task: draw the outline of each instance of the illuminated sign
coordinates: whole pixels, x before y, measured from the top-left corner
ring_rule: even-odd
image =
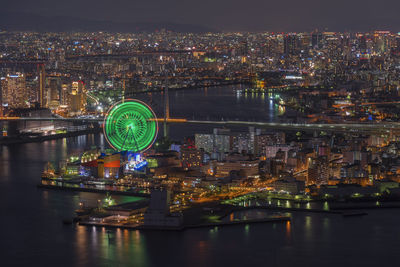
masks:
[[[131,156],[130,155],[127,157],[131,158],[128,160],[127,169],[129,170],[133,170],[138,171],[142,169],[149,164],[148,163],[139,153],[138,153]]]
[[[286,74],[285,79],[290,80],[299,80],[304,78],[301,76],[291,75],[287,75]]]
[[[149,164],[148,163],[147,161],[143,161],[139,163],[134,166],[134,170],[140,170]]]

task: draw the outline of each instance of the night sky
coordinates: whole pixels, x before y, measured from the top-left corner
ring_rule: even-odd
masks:
[[[294,0],[200,0],[95,0],[70,0],[66,1],[50,0],[1,0],[1,13],[19,13],[53,17],[61,16],[74,17],[87,20],[111,21],[117,23],[157,23],[162,22],[199,25],[223,31],[309,31],[317,28],[335,31],[364,31],[376,29],[400,31],[400,17],[398,13],[400,9],[400,0],[394,0]],[[29,19],[20,19],[21,25],[28,24],[30,16],[25,16]]]

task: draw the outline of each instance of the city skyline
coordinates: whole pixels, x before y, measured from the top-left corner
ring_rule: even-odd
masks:
[[[161,266],[340,266],[345,265],[388,266],[398,261],[398,241],[392,237],[400,236],[400,101],[400,21],[396,14],[400,4],[392,0],[372,1],[351,1],[283,0],[278,2],[254,0],[211,1],[153,0],[142,2],[123,0],[74,0],[58,3],[53,0],[15,2],[3,0],[0,10],[0,187],[2,219],[0,253],[2,266]]]

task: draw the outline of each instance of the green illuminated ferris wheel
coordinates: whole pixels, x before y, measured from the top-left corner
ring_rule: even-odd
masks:
[[[119,151],[126,151],[141,152],[146,150],[151,147],[157,137],[158,127],[156,116],[153,110],[148,105],[141,101],[132,99],[128,99],[117,103],[110,108],[104,120],[104,132],[106,139],[110,145],[110,146]]]

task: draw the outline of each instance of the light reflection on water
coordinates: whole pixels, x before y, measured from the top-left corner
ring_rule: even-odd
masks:
[[[81,263],[94,258],[99,266],[105,263],[114,263],[119,261],[126,262],[133,266],[149,266],[149,260],[146,251],[146,247],[144,237],[139,231],[132,231],[119,229],[107,230],[103,227],[94,227],[77,226],[75,232],[77,243],[77,249],[76,253],[78,256],[78,261]]]
[[[0,148],[0,209],[3,216],[0,222],[0,256],[2,256],[2,266],[28,266],[34,264],[39,266],[214,266],[342,266],[345,258],[347,265],[362,266],[388,266],[397,261],[400,244],[394,237],[400,236],[400,214],[394,209],[369,211],[367,216],[343,219],[340,215],[331,214],[293,213],[290,225],[286,223],[271,223],[251,224],[247,230],[245,225],[220,227],[212,232],[208,229],[192,229],[181,232],[144,232],[62,225],[62,219],[72,218],[81,201],[87,201],[88,205],[102,197],[98,194],[65,192],[37,189],[36,185],[40,180],[40,175],[47,161],[56,162],[66,158],[68,154],[82,151],[94,145],[105,144],[102,134],[79,138],[69,138],[40,143],[24,144]],[[198,109],[203,109],[198,115],[210,114],[210,117],[234,113],[233,116],[246,116],[250,119],[257,120],[268,117],[269,100],[266,96],[263,106],[255,106],[256,99],[241,97],[238,105],[235,94],[225,94],[223,89],[215,91],[209,88],[206,100],[203,91],[181,92],[171,99],[182,111],[173,108],[172,114],[184,116],[193,112],[193,99],[199,99]],[[183,125],[171,132],[184,135],[193,133],[197,128],[191,128],[181,132]],[[316,203],[308,203],[300,206],[312,208]],[[275,206],[276,200],[266,200],[265,204],[270,203]],[[228,107],[232,106],[232,100],[236,108],[232,111]],[[285,206],[286,201],[281,200],[280,205]],[[159,102],[154,104],[162,107]],[[209,131],[200,127],[204,131]]]
[[[239,220],[249,220],[262,219],[272,215],[277,214],[275,213],[270,211],[259,209],[253,209],[249,210],[246,210],[236,211],[223,218],[222,217],[222,221],[227,222],[231,222]]]
[[[292,222],[288,221],[286,223],[286,238],[289,243],[291,239],[291,223]]]

